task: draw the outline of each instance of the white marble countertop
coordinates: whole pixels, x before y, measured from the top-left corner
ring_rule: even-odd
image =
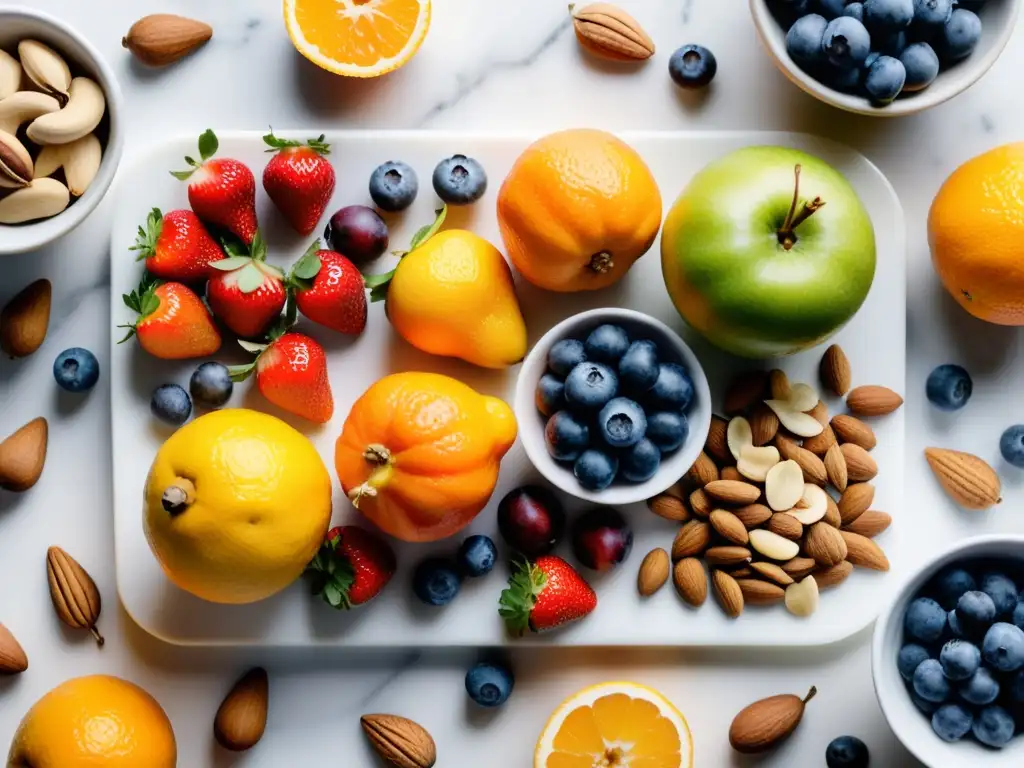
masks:
[[[641,69],[605,67],[582,58],[573,41],[562,0],[435,0],[433,27],[419,55],[404,69],[378,81],[350,81],[319,71],[294,52],[284,31],[279,0],[92,0],[33,0],[32,5],[62,17],[85,33],[113,64],[125,91],[128,123],[127,162],[147,143],[212,127],[229,129],[358,127],[547,130],[576,124],[621,129],[785,129],[821,134],[853,145],[881,167],[897,188],[907,215],[909,244],[908,503],[934,509],[933,524],[957,536],[953,509],[928,482],[919,452],[927,440],[941,440],[996,461],[998,435],[1019,406],[1010,382],[1019,372],[1019,332],[975,323],[947,300],[930,268],[923,224],[932,195],[950,170],[974,154],[1015,138],[1022,115],[1018,74],[1024,66],[1024,36],[1018,32],[996,67],[968,93],[923,115],[891,121],[845,116],[798,92],[770,63],[755,36],[744,0],[622,0],[651,31],[663,55]],[[108,255],[112,205],[109,197],[77,232],[43,251],[5,259],[0,304],[37,276],[53,280],[55,305],[49,335],[42,351],[22,362],[0,361],[0,434],[5,435],[35,415],[46,415],[51,427],[47,468],[38,486],[25,495],[0,494],[0,617],[23,642],[32,663],[26,675],[0,680],[0,754],[24,711],[44,692],[68,677],[102,671],[141,683],[161,701],[175,725],[182,768],[329,764],[372,765],[357,717],[372,710],[402,713],[426,725],[439,744],[442,767],[520,768],[529,764],[536,736],[555,704],[585,683],[622,678],[653,684],[675,701],[689,718],[701,768],[748,764],[730,752],[725,738],[732,715],[756,697],[818,686],[820,691],[796,737],[760,765],[819,768],[830,738],[850,732],[870,744],[873,766],[914,765],[884,723],[872,690],[867,632],[840,645],[810,652],[700,653],[631,650],[519,651],[513,657],[518,679],[513,700],[501,711],[484,713],[467,702],[462,677],[473,653],[416,653],[371,658],[327,651],[297,655],[179,649],[159,643],[137,628],[116,603],[111,515],[110,396],[105,381],[84,399],[60,396],[50,377],[52,358],[69,345],[90,347],[106,365],[109,333]],[[43,553],[49,544],[65,545],[91,571],[107,601],[101,624],[107,640],[104,650],[57,623],[47,596]],[[211,22],[216,37],[201,53],[163,73],[137,68],[120,46],[120,37],[138,16],[169,10]],[[252,663],[266,664],[272,675],[269,731],[257,748],[241,757],[218,751],[211,737],[212,716],[223,694],[240,672]],[[975,402],[967,422],[930,419],[923,402],[923,378],[934,364],[964,362],[976,375]],[[701,42],[716,51],[720,72],[707,98],[691,99],[677,90],[666,75],[667,52],[686,42]],[[977,518],[977,532],[1024,530],[1013,509],[1023,497],[1020,478],[1003,467],[1007,501],[999,514]]]

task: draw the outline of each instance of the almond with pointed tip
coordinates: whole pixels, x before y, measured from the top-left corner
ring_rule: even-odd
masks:
[[[804,530],[803,525],[793,516],[785,512],[774,513],[764,528],[769,531],[777,535],[792,541],[798,541],[802,538]]]
[[[845,491],[847,487],[849,479],[847,466],[844,454],[839,445],[837,444],[831,446],[826,452],[823,462],[826,472],[828,481],[835,489],[841,493]]]
[[[690,510],[695,517],[702,518],[707,518],[712,510],[712,503],[709,497],[703,489],[697,489],[690,494],[689,498]]]
[[[758,754],[774,748],[790,737],[802,720],[806,705],[818,692],[812,687],[806,696],[802,699],[794,695],[778,695],[757,701],[742,710],[733,720],[729,732],[730,745],[737,751],[743,754]]]
[[[751,562],[752,556],[751,551],[745,547],[729,545],[731,546],[718,546],[707,549],[704,553],[704,558],[708,565],[719,567],[731,567]]]
[[[214,722],[214,734],[218,743],[227,750],[238,752],[249,750],[259,742],[265,731],[269,705],[269,686],[267,672],[262,668],[253,668],[237,681],[218,708]]]
[[[817,564],[813,559],[805,557],[794,557],[780,565],[783,571],[793,579],[798,580],[802,579],[817,569]]]
[[[684,501],[666,492],[647,500],[648,508],[653,512],[664,519],[684,522],[690,518],[690,513]]]
[[[853,565],[873,570],[887,572],[890,568],[889,562],[882,548],[871,539],[844,529],[840,533],[847,546],[847,552],[846,559]]]
[[[997,473],[990,465],[977,456],[964,452],[931,447],[925,449],[925,455],[929,465],[942,487],[952,500],[966,509],[981,511],[989,508],[1001,502],[1001,483]]]
[[[678,594],[685,602],[694,607],[699,607],[706,601],[708,589],[708,578],[703,564],[697,557],[687,557],[676,563],[673,569],[673,582]]]
[[[657,548],[650,551],[642,561],[638,574],[637,585],[639,594],[644,597],[648,597],[659,591],[669,578],[671,567],[669,555],[664,549]]]
[[[868,538],[873,538],[881,534],[890,527],[892,520],[891,516],[885,512],[874,510],[868,510],[862,514],[855,520],[848,525],[843,527],[844,530],[864,536]]]
[[[849,485],[846,490],[841,496],[837,505],[843,526],[848,526],[861,515],[868,510],[874,499],[875,489],[870,483],[855,483]]]
[[[728,446],[727,434],[728,428],[728,422],[720,416],[712,415],[708,436],[705,442],[704,451],[716,461],[720,467],[735,463]]]
[[[877,444],[877,440],[871,427],[856,417],[848,414],[839,414],[831,419],[832,430],[841,443],[853,443],[868,451],[874,449]]]
[[[878,473],[878,464],[869,453],[859,446],[853,443],[843,443],[840,447],[846,466],[848,480],[854,482],[864,482],[872,480]]]
[[[597,2],[578,8],[570,5],[574,30],[578,41],[583,48],[600,57],[615,61],[640,61],[650,58],[655,52],[655,43],[635,19],[623,10],[609,3]]]
[[[93,580],[81,565],[62,549],[52,545],[47,552],[47,572],[50,595],[55,610],[61,621],[72,628],[87,629],[91,632],[98,646],[103,647],[105,640],[96,627],[101,611],[101,596]]]
[[[778,432],[780,425],[778,417],[763,401],[755,406],[750,418],[750,424],[753,443],[756,446],[764,446],[771,442]]]
[[[864,385],[854,388],[846,397],[847,406],[852,413],[859,416],[881,416],[889,414],[898,409],[903,403],[903,399],[898,393],[884,386],[872,385]]]
[[[819,371],[822,384],[830,391],[838,397],[843,397],[850,389],[852,382],[852,374],[849,360],[842,348],[837,344],[833,344],[826,349],[822,358]]]
[[[791,393],[791,386],[788,377],[785,372],[779,369],[774,369],[769,372],[768,380],[770,398],[778,400],[788,400]]]
[[[787,586],[794,583],[794,579],[780,566],[774,563],[760,561],[750,563],[750,569],[760,577],[783,587]]]
[[[0,622],[0,675],[13,675],[23,673],[28,667],[28,660],[24,650],[13,635],[4,625]]]
[[[848,549],[841,532],[824,522],[819,522],[809,528],[804,543],[804,552],[820,566],[828,568],[838,564],[847,558]]]
[[[768,521],[771,517],[773,513],[771,509],[764,505],[755,503],[736,508],[732,510],[734,515],[741,521],[748,530],[759,527]]]
[[[712,573],[712,585],[716,598],[726,615],[732,618],[738,618],[742,613],[745,605],[743,593],[736,579],[724,571],[715,569]]]
[[[33,487],[41,476],[45,462],[48,440],[48,425],[45,418],[38,417],[23,426],[0,443],[0,488],[16,492],[24,492]]]
[[[743,546],[747,544],[749,540],[748,532],[744,524],[736,515],[729,511],[717,508],[710,513],[710,523],[713,528],[720,536],[733,544]]]
[[[794,461],[799,465],[804,475],[805,480],[823,486],[827,481],[827,471],[822,459],[813,453],[798,445],[793,441],[779,434],[775,439],[775,444],[782,459]]]
[[[776,604],[785,601],[785,590],[776,584],[758,579],[736,578],[737,583],[743,596],[745,605],[763,606]]]
[[[360,717],[361,727],[377,754],[386,764],[395,768],[433,768],[437,759],[435,742],[428,732],[416,722],[403,717],[386,714],[371,714]]]
[[[692,482],[696,486],[701,488],[713,481],[719,479],[719,471],[717,467],[710,457],[706,453],[701,452],[686,474],[686,478]]]
[[[853,570],[853,564],[845,560],[836,565],[816,571],[812,575],[817,584],[819,590],[831,588],[843,583]]]
[[[705,494],[711,498],[725,503],[742,505],[757,502],[761,495],[761,490],[756,486],[745,482],[733,480],[719,480],[708,484],[703,490]]]
[[[838,505],[831,495],[826,494],[826,512],[822,519],[823,521],[836,528],[842,527],[842,520]]]
[[[212,28],[207,24],[191,19],[172,14],[153,14],[144,17],[135,22],[122,40],[122,46],[131,52],[138,60],[147,65],[156,67],[165,66],[177,61],[192,53],[211,39],[213,34]]]
[[[711,542],[711,529],[709,524],[700,520],[691,520],[683,525],[677,533],[673,543],[671,552],[673,560],[701,555]]]

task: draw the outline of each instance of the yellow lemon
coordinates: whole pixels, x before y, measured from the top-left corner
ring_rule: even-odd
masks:
[[[112,676],[96,675],[68,680],[43,696],[26,714],[15,733],[8,756],[8,768],[175,768],[177,761],[176,742],[170,721],[157,701],[137,685]]]
[[[689,728],[684,716],[662,695],[649,687],[629,682],[611,682],[589,687],[576,693],[561,704],[548,721],[537,744],[533,768],[693,768],[693,745]]]
[[[237,604],[255,602],[280,591],[298,578],[321,544],[331,517],[331,482],[328,471],[312,443],[299,432],[277,417],[245,409],[233,409],[207,413],[175,432],[158,451],[146,483],[144,529],[151,547],[169,579],[182,589],[211,602]]]

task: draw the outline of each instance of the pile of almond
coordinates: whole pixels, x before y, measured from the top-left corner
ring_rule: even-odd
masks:
[[[747,605],[784,604],[793,615],[810,616],[818,607],[819,591],[841,584],[855,567],[887,572],[889,561],[874,539],[892,523],[888,513],[871,509],[878,466],[870,453],[877,443],[874,431],[864,418],[881,417],[898,409],[904,401],[896,392],[882,386],[862,386],[852,389],[849,359],[836,344],[827,349],[820,367],[822,386],[836,397],[845,397],[848,412],[829,418],[828,408],[811,385],[790,382],[783,370],[751,371],[740,374],[727,390],[722,408],[729,419],[714,415],[704,450],[682,480],[666,492],[647,501],[652,512],[682,524],[671,547],[672,577],[680,597],[694,607],[705,603],[710,586],[726,615],[737,618]],[[651,594],[656,585],[646,583],[643,567],[637,583],[641,595]],[[646,563],[663,559],[651,552]]]

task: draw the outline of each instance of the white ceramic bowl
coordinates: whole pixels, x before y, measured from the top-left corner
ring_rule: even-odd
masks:
[[[579,313],[554,326],[536,343],[523,362],[517,382],[514,404],[521,441],[531,462],[550,483],[571,495],[591,502],[609,505],[621,505],[645,500],[665,490],[681,478],[694,462],[703,448],[709,429],[712,412],[709,386],[704,372],[696,356],[681,338],[661,321],[634,310],[618,308],[602,308]],[[634,340],[649,339],[658,346],[660,361],[681,364],[690,375],[695,389],[695,398],[687,417],[689,428],[687,440],[681,448],[664,458],[657,473],[648,481],[638,484],[615,483],[603,491],[591,492],[580,486],[573,473],[572,466],[556,462],[547,452],[544,436],[545,419],[538,411],[535,404],[536,385],[546,369],[548,352],[557,341],[568,338],[583,340],[594,328],[605,323],[621,325]]]
[[[66,59],[74,75],[81,74],[93,78],[102,88],[106,97],[106,113],[97,132],[104,146],[103,158],[97,176],[81,198],[74,199],[65,211],[51,218],[18,225],[0,225],[0,254],[18,253],[37,249],[68,233],[80,224],[98,204],[111,184],[122,155],[124,136],[122,96],[113,71],[90,42],[66,23],[48,14],[25,7],[0,8],[0,47],[13,55],[20,40],[28,38],[36,39],[52,47]]]
[[[798,87],[821,101],[847,111],[871,116],[892,117],[916,113],[945,102],[968,88],[990,69],[1005,47],[1012,33],[1022,0],[989,0],[979,13],[983,23],[983,33],[977,48],[970,57],[943,71],[929,87],[917,93],[899,98],[890,105],[879,107],[874,106],[864,97],[835,90],[814,79],[800,68],[788,55],[785,44],[786,30],[776,21],[765,0],[749,0],[751,12],[758,34],[778,68]]]
[[[922,762],[932,768],[952,768],[956,766],[970,766],[974,768],[1018,768],[1024,764],[1024,736],[1018,736],[1003,750],[988,749],[969,738],[954,744],[945,743],[933,732],[929,719],[914,706],[896,664],[897,655],[902,643],[904,614],[909,604],[928,581],[945,566],[965,560],[992,558],[1007,558],[1024,560],[1024,536],[1006,535],[993,535],[967,539],[933,557],[908,578],[880,615],[874,631],[872,650],[872,668],[876,694],[887,721],[902,744]]]

